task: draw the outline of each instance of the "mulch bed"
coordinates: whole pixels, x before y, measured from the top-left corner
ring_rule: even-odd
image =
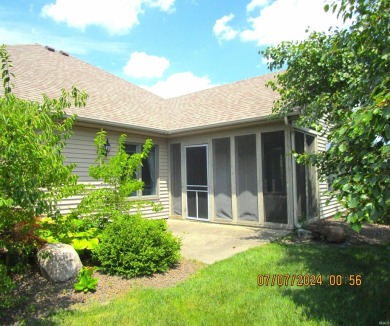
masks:
[[[308,230],[317,231],[323,229],[327,226],[337,226],[342,227],[346,234],[346,242],[340,245],[346,246],[351,245],[381,245],[390,243],[390,226],[374,224],[364,224],[360,232],[355,232],[344,219],[337,219],[330,218],[319,220],[309,225]],[[299,238],[297,234],[294,233],[281,240],[285,243],[319,243],[323,244],[336,245],[336,244],[329,243],[320,238],[312,239],[311,240]]]
[[[28,325],[35,323],[43,319],[52,313],[61,309],[71,309],[81,305],[97,302],[105,304],[117,297],[125,294],[132,289],[142,287],[162,288],[172,286],[188,278],[205,265],[199,262],[182,259],[179,264],[167,272],[148,276],[139,277],[128,279],[117,276],[112,276],[95,271],[93,277],[98,277],[98,284],[97,291],[92,293],[75,292],[73,285],[75,281],[71,280],[63,283],[58,283],[54,284],[48,281],[39,274],[37,270],[33,270],[26,274],[16,277],[17,287],[13,292],[13,298],[17,299],[17,304],[14,308],[0,313],[0,325],[18,325],[23,324],[22,320]]]

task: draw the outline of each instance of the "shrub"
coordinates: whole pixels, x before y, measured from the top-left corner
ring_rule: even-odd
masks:
[[[111,274],[117,274],[129,277],[140,275],[152,274],[156,272],[165,272],[173,265],[178,262],[180,255],[180,240],[174,237],[170,231],[167,231],[166,220],[148,220],[143,218],[139,215],[121,215],[106,227],[103,231],[99,244],[92,253],[101,265],[101,269]]]
[[[45,95],[41,101],[29,101],[13,95],[11,78],[13,75],[10,70],[12,66],[10,58],[4,45],[0,48],[1,77],[0,96],[0,248],[5,248],[10,252],[14,252],[23,258],[29,256],[39,244],[32,231],[35,227],[35,217],[41,215],[58,216],[57,203],[64,198],[75,194],[82,189],[82,185],[77,184],[77,175],[71,173],[76,164],[65,164],[65,157],[63,153],[66,143],[72,134],[72,128],[77,116],[66,116],[66,110],[71,107],[83,107],[86,102],[87,94],[73,87],[70,93],[62,89],[59,99],[52,99]]]
[[[107,223],[118,215],[126,214],[130,211],[139,211],[142,207],[151,206],[154,211],[158,211],[162,209],[162,205],[143,200],[136,200],[134,196],[130,201],[129,196],[139,190],[143,189],[144,183],[137,176],[137,172],[153,147],[153,143],[151,139],[147,139],[143,147],[142,152],[129,155],[125,150],[125,145],[126,135],[121,135],[118,140],[117,152],[108,158],[106,153],[103,149],[107,139],[107,133],[103,130],[98,132],[95,141],[97,149],[97,157],[94,165],[90,165],[89,172],[90,176],[95,180],[101,182],[110,187],[98,188],[91,186],[85,189],[86,193],[77,208],[73,213],[74,214],[90,220],[99,228],[104,228]]]

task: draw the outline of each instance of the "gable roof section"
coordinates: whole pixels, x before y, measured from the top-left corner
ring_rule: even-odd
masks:
[[[274,100],[277,99],[277,94],[269,88],[265,86],[266,82],[274,78],[276,74],[273,73],[262,76],[244,80],[208,89],[179,97],[166,100],[165,105],[170,113],[175,119],[170,120],[168,125],[170,130],[179,130],[185,128],[195,128],[201,126],[214,126],[242,121],[255,120],[260,118],[267,117],[271,114]]]
[[[277,94],[265,86],[267,80],[274,78],[275,74],[270,74],[212,88],[202,91],[170,99],[165,100],[133,84],[76,58],[57,51],[50,51],[39,44],[27,45],[6,46],[14,67],[10,69],[15,75],[13,93],[22,98],[32,100],[41,101],[43,92],[51,98],[59,96],[62,88],[69,90],[73,85],[87,92],[89,96],[86,107],[81,109],[73,108],[66,111],[70,114],[75,112],[81,120],[119,124],[137,128],[144,128],[163,133],[171,133],[185,130],[237,123],[241,121],[256,120],[270,116],[272,109],[273,101],[277,98]]]
[[[10,69],[15,75],[13,82],[15,86],[13,93],[20,97],[25,99],[41,101],[43,92],[51,98],[60,96],[61,88],[69,90],[74,85],[78,88],[87,92],[89,96],[86,107],[81,109],[74,108],[66,111],[70,114],[75,113],[80,117],[89,118],[111,122],[118,122],[134,126],[161,129],[165,128],[161,105],[163,99],[149,92],[107,72],[71,56],[64,55],[57,51],[53,52],[40,45],[34,45],[28,45],[6,46],[14,67]]]

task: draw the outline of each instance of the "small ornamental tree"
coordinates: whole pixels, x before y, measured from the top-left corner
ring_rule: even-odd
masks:
[[[362,221],[385,223],[389,223],[390,191],[390,92],[390,2],[386,0],[342,0],[339,2],[325,6],[325,11],[331,10],[352,23],[347,28],[326,33],[311,33],[307,39],[301,42],[285,42],[275,47],[268,48],[262,53],[269,61],[269,68],[273,70],[287,67],[286,71],[278,75],[269,85],[280,94],[280,99],[274,104],[274,113],[283,115],[299,108],[302,112],[299,123],[324,132],[331,147],[328,151],[311,155],[297,155],[298,161],[317,166],[320,177],[334,176],[331,193],[346,209],[346,218],[355,230],[360,230]],[[323,129],[322,121],[329,128]]]
[[[22,241],[24,233],[31,236],[31,229],[36,226],[34,217],[44,214],[55,216],[58,212],[56,205],[58,201],[65,197],[75,194],[80,189],[77,185],[77,176],[72,174],[74,164],[64,165],[65,158],[62,153],[67,139],[72,135],[72,127],[75,121],[75,116],[66,117],[65,110],[73,105],[83,107],[87,98],[86,94],[73,87],[70,93],[63,89],[59,99],[51,99],[44,95],[41,102],[30,101],[18,98],[12,93],[11,74],[9,70],[11,61],[4,45],[0,49],[1,68],[4,92],[0,97],[0,248],[5,248],[11,251],[16,250],[20,253],[24,252],[34,244],[34,237],[30,237],[30,241]],[[14,236],[16,231],[19,237]]]
[[[103,130],[98,132],[95,141],[97,149],[97,154],[96,165],[91,165],[89,170],[90,176],[106,185],[101,188],[93,188],[89,189],[76,210],[72,213],[78,216],[82,215],[84,219],[90,218],[96,227],[103,227],[107,221],[123,214],[129,214],[130,211],[138,210],[146,205],[151,205],[155,211],[161,210],[161,205],[146,201],[138,200],[134,198],[130,198],[133,193],[143,188],[143,182],[135,177],[140,166],[142,166],[142,161],[147,158],[148,154],[153,147],[153,143],[151,139],[146,140],[142,152],[131,155],[126,153],[124,146],[126,135],[121,135],[118,140],[118,150],[116,154],[108,159],[104,150],[104,145],[106,141],[106,132]]]

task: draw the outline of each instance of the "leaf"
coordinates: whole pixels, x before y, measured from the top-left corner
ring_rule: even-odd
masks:
[[[356,208],[358,205],[358,200],[354,197],[352,197],[348,202],[348,207],[351,208]]]
[[[74,287],[77,291],[83,291],[85,286],[83,285],[85,284],[80,283],[76,283],[75,282]]]
[[[85,239],[78,239],[76,238],[72,240],[71,244],[74,248],[76,250],[81,250],[86,249],[88,245],[88,241]]]
[[[344,185],[343,184],[342,190],[348,192],[350,189],[351,185],[348,183]]]
[[[328,12],[330,7],[329,4],[326,4],[324,7],[324,11],[327,12]]]
[[[390,125],[386,125],[385,129],[385,133],[387,140],[390,140]]]
[[[361,222],[354,222],[356,223],[351,223],[351,227],[354,231],[358,232],[360,231],[362,227]]]
[[[372,119],[373,112],[371,111],[367,111],[363,114],[362,119],[365,123],[366,123],[370,122]]]
[[[338,212],[334,215],[334,219],[339,219],[341,217],[342,213],[340,212]]]

